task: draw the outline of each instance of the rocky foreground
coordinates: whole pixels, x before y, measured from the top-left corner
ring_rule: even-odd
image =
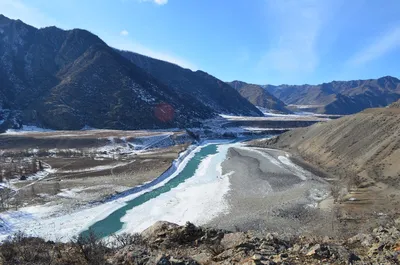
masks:
[[[390,227],[380,227],[367,234],[359,234],[350,238],[341,240],[333,240],[329,238],[317,238],[304,236],[296,237],[279,234],[269,234],[264,237],[255,237],[252,232],[234,232],[198,227],[190,223],[182,226],[166,222],[158,222],[139,235],[122,235],[114,238],[114,244],[106,243],[93,236],[85,239],[79,238],[67,243],[46,242],[37,238],[30,238],[19,235],[0,246],[1,260],[0,264],[67,264],[76,265],[127,264],[132,265],[136,264],[181,265],[216,264],[323,264],[400,264],[400,218]]]

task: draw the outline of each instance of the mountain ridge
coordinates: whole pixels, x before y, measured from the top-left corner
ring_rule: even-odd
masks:
[[[236,80],[231,82],[226,82],[231,86],[239,92],[242,96],[248,100],[254,105],[262,108],[272,112],[288,114],[292,112],[287,109],[285,104],[280,100],[271,94],[265,89],[258,85],[245,83],[245,82]]]
[[[214,117],[220,110],[224,112],[235,111],[240,115],[263,115],[249,103],[241,104],[245,107],[236,109],[232,103],[220,108],[217,101],[215,106],[206,105],[190,93],[185,93],[166,84],[136,65],[109,46],[97,36],[86,30],[79,29],[63,30],[53,26],[39,29],[26,24],[19,20],[13,20],[1,15],[0,20],[0,81],[2,85],[0,89],[0,120],[7,120],[2,122],[0,130],[4,131],[6,127],[15,126],[19,127],[22,123],[38,125],[53,129],[79,129],[85,126],[112,129],[149,129],[193,126],[202,120]],[[231,97],[241,102],[241,96],[235,92]],[[220,94],[223,89],[213,88]],[[165,109],[168,113],[169,117],[165,117]],[[210,75],[210,79],[218,80]],[[209,93],[210,98],[214,95]]]
[[[141,128],[160,128],[185,125],[191,123],[191,119],[212,118],[212,110],[202,105],[194,106],[195,99],[182,98],[162,83],[150,76],[121,56],[95,35],[85,30],[77,29],[66,31],[53,27],[37,29],[20,21],[12,20],[3,17],[0,23],[2,39],[0,43],[0,56],[1,60],[0,77],[3,84],[0,95],[0,101],[3,109],[9,109],[18,115],[21,122],[38,123],[46,127],[56,129],[80,129],[85,126],[89,126],[97,128],[132,129]],[[174,109],[173,117],[167,121],[160,121],[154,114],[157,105],[167,101]]]
[[[400,80],[394,77],[388,76],[375,79],[358,80],[342,81],[334,81],[317,85],[282,85],[278,86],[268,85],[263,85],[270,93],[284,102],[289,105],[309,105],[311,109],[319,113],[334,114],[353,114],[368,108],[381,107],[385,107],[400,98]]]
[[[194,97],[207,106],[221,113],[222,112],[239,115],[244,114],[250,116],[261,116],[262,114],[257,108],[248,101],[240,96],[239,93],[226,83],[216,78],[201,70],[193,71],[181,67],[175,64],[156,59],[133,52],[128,51],[118,50],[119,53],[141,68],[148,73],[154,76],[178,92],[188,94]]]

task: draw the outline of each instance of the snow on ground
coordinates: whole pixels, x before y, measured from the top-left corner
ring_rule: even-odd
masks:
[[[79,169],[71,170],[66,170],[60,169],[56,171],[59,173],[76,173],[94,171],[100,171],[112,169],[118,167],[125,166],[135,161],[133,160],[134,161],[125,162],[121,162],[115,163],[108,165],[104,165],[92,167]]]
[[[50,174],[56,172],[56,170],[52,168],[47,164],[44,164],[45,168],[42,170],[30,175],[26,175],[26,180],[22,181],[18,179],[14,179],[10,180],[11,187],[9,188],[13,188],[13,186],[12,184],[20,182],[32,181],[36,181],[35,182],[45,178],[46,177]],[[33,185],[33,183],[31,183],[27,186],[29,186]],[[14,190],[18,190],[20,189],[16,189]]]
[[[54,131],[54,130],[42,128],[35,126],[23,125],[21,129],[9,129],[4,133],[7,134],[20,134],[29,133],[36,132],[34,133],[41,132],[49,132]]]
[[[80,192],[86,189],[80,188],[74,188],[70,189],[62,189],[61,192],[58,193],[57,196],[67,198],[78,198],[79,196],[79,192]]]
[[[302,111],[293,113],[294,114],[282,114],[265,111],[264,113],[263,111],[264,117],[239,116],[223,114],[219,114],[220,117],[229,121],[246,120],[298,120],[310,120],[321,121],[330,120],[331,117],[341,117],[342,115],[320,114],[309,112]]]
[[[21,231],[29,235],[42,237],[49,240],[68,241],[74,236],[83,231],[96,222],[103,219],[116,210],[126,205],[126,202],[131,200],[149,191],[162,186],[182,171],[187,164],[201,148],[208,144],[215,143],[214,141],[204,142],[198,146],[193,146],[181,154],[174,166],[176,170],[167,172],[168,176],[167,178],[153,186],[132,194],[127,193],[127,196],[117,198],[108,202],[71,212],[61,211],[62,206],[49,204],[21,208],[17,211],[8,211],[0,214],[0,241],[4,240],[9,236],[18,231]],[[199,183],[197,184],[203,184],[198,188],[192,187],[195,182],[185,187],[187,192],[181,194],[177,198],[182,204],[193,191],[197,199],[192,203],[197,203],[193,210],[200,206],[202,210],[209,210],[211,214],[215,214],[214,205],[216,201],[220,202],[222,194],[227,190],[228,178],[223,178],[222,180]],[[73,196],[79,191],[75,190],[73,191],[64,191],[61,195]],[[206,197],[203,205],[196,201],[201,197]],[[199,181],[200,172],[198,176],[194,181]],[[223,210],[225,206],[221,208],[216,207],[216,209]],[[190,215],[194,216],[194,212],[189,212]],[[215,178],[219,175],[215,172],[214,176]],[[212,197],[215,196],[215,200],[207,197]],[[219,195],[214,195],[211,190]],[[203,163],[202,170],[205,169]],[[203,196],[205,192],[208,196]],[[210,203],[213,205],[205,206]],[[215,159],[219,161],[221,158]]]
[[[121,142],[116,143],[117,138],[113,137],[108,137],[109,144],[99,148],[92,149],[91,152],[97,152],[104,153],[97,156],[104,157],[109,157],[113,155],[122,154],[120,153],[129,154],[133,154],[142,153],[148,150],[148,149],[156,147],[164,142],[169,140],[173,134],[172,132],[166,132],[161,134],[148,136],[143,136],[137,137],[132,141],[127,141],[126,137],[118,138]]]
[[[276,120],[280,121],[295,120],[319,121],[324,121],[329,120],[328,116],[324,115],[319,115],[315,114],[311,115],[297,114],[282,114],[268,113],[264,113],[265,116],[261,117],[243,116],[235,116],[220,114],[220,117],[228,121],[261,121]]]
[[[250,151],[255,152],[266,158],[268,161],[281,168],[283,168],[298,177],[302,180],[307,180],[307,175],[309,175],[309,173],[305,170],[294,163],[286,156],[279,156],[276,158],[273,156],[256,148],[246,147],[240,147],[240,149],[242,149]]]
[[[242,126],[239,128],[243,129],[244,133],[245,131],[256,132],[264,132],[273,131],[282,130],[282,131],[286,130],[290,130],[293,128],[268,128],[252,127],[248,127]]]
[[[205,223],[220,214],[229,210],[229,206],[224,197],[229,191],[230,184],[228,175],[222,175],[221,163],[225,160],[228,149],[233,146],[239,144],[226,144],[218,147],[218,153],[206,157],[200,164],[193,177],[189,178],[183,183],[169,191],[143,204],[128,211],[121,221],[125,223],[124,228],[119,232],[140,232],[160,220],[168,221],[179,224],[183,224],[187,221],[200,225]]]
[[[306,176],[307,172],[307,171],[293,163],[288,157],[284,156],[278,156],[279,161],[288,167],[294,174],[300,178],[300,179],[305,180],[308,178]]]

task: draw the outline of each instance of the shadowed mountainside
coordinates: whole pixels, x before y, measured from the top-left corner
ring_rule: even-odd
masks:
[[[125,57],[135,64],[173,89],[178,93],[187,94],[195,98],[208,107],[219,113],[228,113],[237,115],[256,116],[262,116],[262,114],[256,107],[243,97],[233,88],[224,82],[212,76],[205,72],[199,70],[194,72],[171,63],[155,59],[129,51],[118,51],[121,55]]]
[[[190,92],[194,88],[189,85],[185,87],[187,91],[176,89],[170,84],[166,84],[134,64],[93,34],[85,30],[77,29],[67,31],[52,27],[38,29],[28,25],[19,20],[12,20],[0,14],[0,115],[1,127],[19,126],[21,123],[38,125],[54,129],[80,129],[85,126],[97,128],[124,129],[144,129],[182,127],[195,124],[200,120],[210,118],[221,112],[229,113],[233,112],[239,115],[262,115],[258,109],[242,98],[236,91],[217,79],[201,72],[191,73],[198,76],[199,83],[209,80],[214,87],[207,83],[197,87],[197,91],[202,97]],[[159,61],[161,65],[172,65]],[[209,101],[213,104],[203,104]]]
[[[274,96],[270,94],[267,90],[258,85],[252,84],[248,84],[244,82],[240,81],[235,81],[227,83],[231,86],[237,90],[241,95],[243,97],[250,101],[254,105],[268,110],[268,111],[280,113],[291,113],[291,111],[287,109],[285,104]]]

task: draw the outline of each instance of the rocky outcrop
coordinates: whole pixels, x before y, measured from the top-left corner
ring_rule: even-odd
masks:
[[[153,264],[190,264],[194,265],[201,264],[240,264],[244,265],[273,264],[319,264],[323,262],[327,264],[397,264],[400,260],[400,232],[396,225],[389,228],[380,227],[375,229],[370,234],[358,234],[346,240],[337,240],[329,238],[316,238],[308,236],[293,237],[289,235],[268,234],[264,237],[255,237],[252,232],[232,232],[213,230],[197,227],[189,223],[184,226],[180,226],[165,222],[159,222],[142,233],[148,244],[148,248],[153,249],[154,253],[159,253]],[[116,256],[128,257],[130,252],[123,248]],[[178,235],[185,240],[171,240]],[[124,259],[121,264],[130,264],[128,260]]]
[[[322,264],[398,264],[400,260],[400,240],[399,221],[395,221],[392,226],[379,227],[366,234],[359,234],[346,239],[323,238],[310,236],[295,236],[280,234],[268,234],[263,237],[256,237],[253,232],[234,232],[198,227],[190,223],[182,226],[166,222],[158,222],[140,235],[133,235],[134,240],[119,240],[126,244],[120,245],[107,246],[102,242],[94,239],[84,240],[80,239],[66,244],[48,242],[35,238],[25,238],[20,235],[0,246],[0,263],[5,264],[63,264],[86,265],[92,264],[103,265],[155,265],[205,265],[209,264],[222,265],[238,264],[247,265]],[[130,235],[122,235],[118,238],[128,239]]]

